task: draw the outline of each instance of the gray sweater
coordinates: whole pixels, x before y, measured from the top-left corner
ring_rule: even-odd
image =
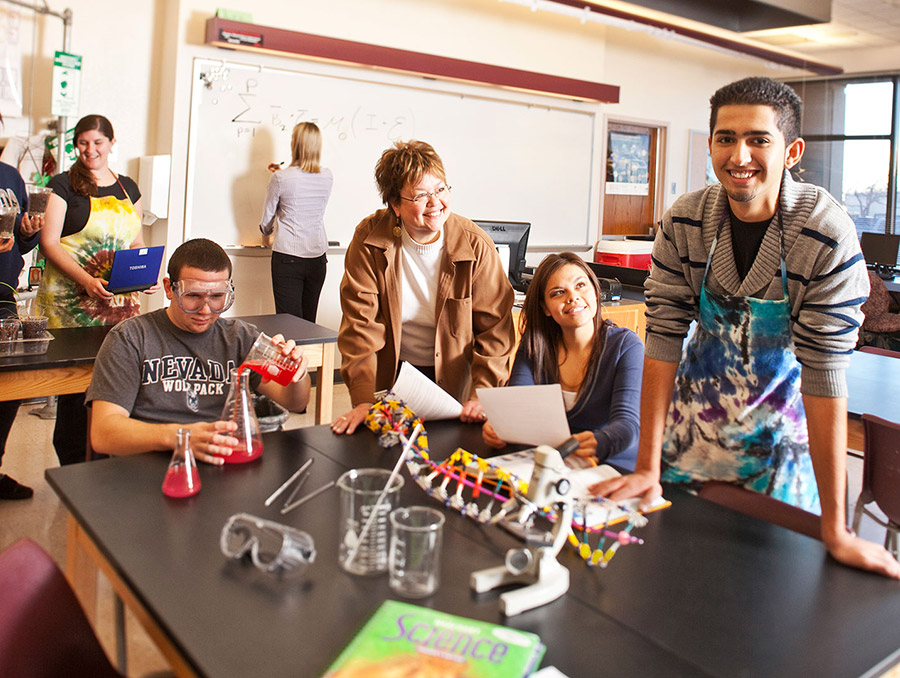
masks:
[[[796,354],[801,366],[801,392],[813,396],[844,397],[847,393],[845,374],[863,317],[860,307],[869,294],[868,275],[852,220],[830,194],[818,186],[795,182],[785,171],[780,198],[783,219],[792,333]],[[669,362],[680,362],[683,341],[691,322],[697,317],[700,291],[706,262],[721,216],[727,211],[727,196],[720,183],[680,197],[664,217],[653,247],[651,274],[646,283],[647,319],[646,356]],[[756,259],[744,280],[740,280],[734,261],[731,224],[726,216],[711,264],[708,285],[712,292],[769,299],[782,299],[778,228],[768,228]]]

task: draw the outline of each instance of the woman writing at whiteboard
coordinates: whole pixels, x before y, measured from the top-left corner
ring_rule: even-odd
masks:
[[[320,166],[322,138],[319,128],[312,122],[301,122],[294,127],[291,139],[292,162],[289,167],[274,174],[269,182],[260,227],[262,233],[267,240],[275,230],[271,269],[276,313],[289,313],[312,322],[316,320],[318,301],[326,277],[326,254],[328,243],[324,225],[324,213],[332,190],[333,178],[331,171]],[[279,226],[275,229],[276,216]]]
[[[115,139],[111,123],[102,115],[87,115],[75,125],[73,138],[78,158],[68,172],[56,175],[47,185],[52,189],[45,215],[45,225],[41,232],[40,248],[47,261],[36,299],[40,311],[48,317],[48,328],[57,328],[115,324],[140,313],[138,293],[113,295],[106,287],[114,253],[118,250],[143,246],[141,196],[135,181],[111,171],[108,161]],[[85,459],[86,419],[83,394],[59,396],[54,443],[61,465]],[[155,285],[148,293],[156,291]]]
[[[400,361],[410,362],[463,404],[462,421],[480,421],[484,415],[475,397],[475,388],[503,385],[515,339],[511,312],[514,294],[491,239],[469,220],[450,212],[450,191],[442,161],[430,145],[420,141],[399,142],[383,153],[375,168],[376,185],[387,208],[376,212],[359,223],[347,251],[341,290],[342,320],[337,341],[342,357],[341,371],[354,407],[331,425],[336,433],[352,433],[363,420],[377,392],[393,385]]]
[[[600,309],[600,286],[594,274],[581,258],[570,252],[548,255],[539,265],[527,292],[522,317],[522,337],[512,370],[509,386],[560,383],[570,430],[581,446],[574,454],[584,459],[614,464],[628,470],[633,470],[636,459],[639,424],[640,393],[643,361],[643,343],[633,331],[612,325],[602,319]],[[483,433],[484,441],[496,449],[506,445],[488,422],[484,422]]]

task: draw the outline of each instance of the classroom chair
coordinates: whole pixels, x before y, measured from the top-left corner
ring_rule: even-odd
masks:
[[[884,281],[876,273],[869,271],[870,294],[866,302],[862,305],[861,309],[865,317],[860,332],[860,345],[875,346],[885,349],[893,349],[900,345],[900,314],[890,311],[891,297]]]
[[[854,531],[858,531],[863,514],[867,515],[887,530],[884,545],[897,559],[898,555],[898,531],[900,527],[900,449],[900,424],[883,419],[873,415],[866,414],[862,416],[864,432],[864,452],[862,490],[857,501],[852,526]],[[874,501],[887,518],[886,523],[867,509],[866,505]]]
[[[875,347],[876,346],[864,346],[859,348],[859,351],[862,352],[884,356],[889,357],[900,358],[900,351],[895,351],[887,349]]]
[[[14,676],[18,678],[57,678],[61,676],[100,678],[122,678],[109,661],[66,579],[53,560],[40,546],[28,539],[21,539],[0,553],[0,676]]]
[[[821,529],[819,516],[761,493],[755,492],[726,482],[710,481],[705,483],[698,493],[700,497],[751,516],[786,528],[817,540],[821,540]]]

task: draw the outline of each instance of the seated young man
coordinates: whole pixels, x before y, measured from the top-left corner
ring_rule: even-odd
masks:
[[[126,455],[174,448],[177,428],[190,428],[192,445],[197,460],[220,465],[238,441],[228,434],[236,428],[233,422],[218,421],[228,395],[230,371],[240,365],[259,333],[254,326],[234,318],[219,318],[234,301],[231,260],[220,246],[207,239],[192,239],[179,246],[170,258],[164,285],[169,307],[120,322],[107,336],[97,356],[92,380],[85,399],[92,412],[90,440],[98,454]],[[253,389],[293,411],[304,411],[309,400],[310,382],[302,349],[291,340],[282,344],[282,353],[302,362],[291,384],[283,387],[254,373],[250,378]]]

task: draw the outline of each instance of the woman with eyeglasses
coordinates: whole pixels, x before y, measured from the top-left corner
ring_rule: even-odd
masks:
[[[41,232],[40,248],[47,261],[41,280],[36,301],[41,313],[48,317],[48,329],[98,325],[112,325],[140,313],[139,293],[114,295],[106,289],[114,254],[117,250],[144,246],[142,234],[142,212],[140,191],[134,181],[113,171],[109,165],[109,155],[115,143],[114,131],[108,119],[99,115],[88,115],[79,120],[74,129],[74,143],[78,158],[68,171],[54,176],[47,185],[52,189],[45,215],[45,225]],[[58,396],[54,443],[61,465],[84,461],[87,424],[83,393]],[[159,289],[157,285],[145,291],[151,293]]]
[[[393,385],[401,360],[411,363],[464,405],[460,420],[470,422],[483,420],[483,412],[476,396],[476,388],[500,386],[507,380],[509,360],[515,339],[511,312],[514,294],[491,238],[469,220],[450,212],[450,190],[442,161],[433,148],[423,141],[397,142],[383,153],[375,168],[376,182],[385,207],[360,222],[346,253],[345,271],[340,290],[343,315],[337,342],[342,356],[341,372],[354,407],[331,424],[334,433],[353,433],[365,417],[378,391]]]
[[[617,327],[602,319],[600,304],[601,293],[598,279],[581,258],[570,252],[548,255],[539,265],[528,289],[521,318],[522,336],[508,385],[560,383],[570,430],[580,446],[567,462],[574,466],[603,462],[631,471],[635,466],[639,427],[640,392],[643,363],[643,343],[632,330]],[[490,422],[484,422],[483,433],[484,442],[495,448],[502,448],[507,443],[498,437]]]
[[[266,245],[273,234],[271,272],[276,313],[289,313],[312,322],[316,321],[318,301],[326,276],[326,256],[328,241],[324,223],[324,213],[332,190],[333,178],[331,171],[320,166],[322,136],[319,127],[311,122],[301,122],[294,127],[291,139],[292,162],[288,168],[276,171],[269,181],[260,227]],[[275,229],[276,216],[278,225]]]

